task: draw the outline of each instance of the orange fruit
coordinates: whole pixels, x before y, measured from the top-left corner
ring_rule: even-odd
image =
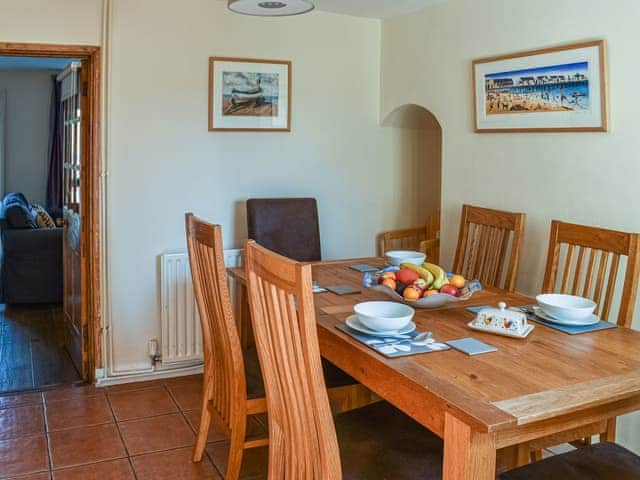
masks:
[[[391,278],[385,278],[381,283],[381,285],[387,286],[393,290],[395,290],[397,285],[395,280]]]
[[[389,279],[396,280],[396,273],[392,271],[388,271],[390,272],[386,272],[382,273],[381,278],[385,279]]]
[[[461,275],[454,275],[449,279],[449,283],[459,289],[463,288],[466,284],[466,279]]]
[[[404,289],[403,296],[405,300],[413,301],[419,299],[421,296],[421,291],[413,287],[408,287]]]
[[[423,294],[423,298],[426,297],[433,295],[440,292],[437,290],[426,290]]]

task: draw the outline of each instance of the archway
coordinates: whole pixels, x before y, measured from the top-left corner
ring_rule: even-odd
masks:
[[[395,192],[401,192],[395,199],[393,224],[388,226],[387,230],[416,227],[426,224],[428,220],[439,213],[441,202],[442,143],[442,128],[434,115],[423,107],[413,104],[406,104],[397,108],[387,115],[381,124],[390,130],[391,154],[395,172],[392,180]],[[439,220],[437,228],[439,231]]]

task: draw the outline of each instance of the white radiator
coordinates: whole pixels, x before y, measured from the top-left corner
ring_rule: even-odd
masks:
[[[193,290],[188,257],[186,251],[161,254],[160,276],[161,286],[161,329],[162,337],[161,342],[162,366],[180,366],[202,362],[203,358],[201,327]],[[242,250],[225,250],[225,263],[227,267],[241,266]]]

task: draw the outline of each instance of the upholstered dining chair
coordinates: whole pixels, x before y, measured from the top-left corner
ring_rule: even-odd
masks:
[[[332,417],[324,381],[318,344],[312,287],[311,265],[304,265],[270,251],[252,241],[246,243],[246,271],[252,321],[266,389],[270,437],[268,479],[277,480],[395,479],[440,479],[442,474],[442,440],[385,402],[379,402]]]
[[[613,320],[621,327],[629,328],[632,322],[637,295],[640,272],[640,234],[615,231],[597,227],[573,224],[552,220],[546,267],[542,288],[543,293],[561,293],[578,295],[592,299],[597,303],[596,312],[602,320]],[[616,419],[612,418],[575,431],[565,432],[561,438],[555,435],[553,439],[539,439],[530,444],[533,460],[542,459],[542,448],[558,444],[558,440],[572,443],[577,446],[591,443],[591,435],[599,435],[601,440],[614,441],[616,434]],[[612,312],[616,292],[619,292],[619,305],[617,315]],[[620,270],[622,261],[625,267],[624,271]]]
[[[250,199],[246,201],[248,238],[252,239],[261,245],[284,256],[302,262],[321,261],[321,249],[318,210],[316,200],[312,198],[263,198],[261,199]]]
[[[479,279],[484,286],[491,286],[501,288],[511,292],[515,290],[521,246],[524,232],[525,214],[509,212],[467,205],[463,205],[458,241],[454,260],[453,271],[463,275],[468,278]]]
[[[191,213],[186,213],[186,235],[195,296],[201,321],[204,356],[203,393],[199,431],[193,454],[193,462],[201,461],[212,421],[230,441],[230,445],[225,480],[235,480],[239,477],[244,449],[267,445],[268,438],[246,438],[246,427],[248,416],[266,412],[266,404],[263,385],[255,349],[242,350],[232,310],[224,262],[221,227],[200,220]]]
[[[321,260],[321,247],[317,201],[313,198],[255,198],[246,201],[248,238],[254,240],[259,244],[286,257],[302,262],[316,262]],[[331,389],[331,399],[337,410],[362,403],[367,403],[370,396],[365,388],[328,361],[323,360],[323,368],[327,385]]]

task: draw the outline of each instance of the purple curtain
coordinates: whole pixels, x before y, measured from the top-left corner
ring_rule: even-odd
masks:
[[[47,183],[46,206],[49,209],[62,209],[62,202],[63,194],[62,190],[63,178],[63,132],[62,117],[61,94],[61,83],[57,81],[56,76],[52,76],[53,85],[50,112],[49,135],[49,163]]]

